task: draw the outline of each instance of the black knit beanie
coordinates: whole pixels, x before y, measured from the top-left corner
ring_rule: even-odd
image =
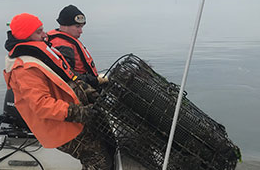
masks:
[[[60,25],[69,26],[76,24],[84,24],[86,23],[86,19],[84,14],[76,7],[72,5],[70,5],[65,7],[64,7],[59,14],[59,16],[57,20],[57,21]]]

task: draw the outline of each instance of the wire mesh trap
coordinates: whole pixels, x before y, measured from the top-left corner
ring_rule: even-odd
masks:
[[[179,86],[173,83],[171,83],[154,71],[151,67],[138,57],[130,54],[130,55],[114,67],[109,73],[109,82],[95,104],[95,108],[100,111],[97,127],[100,132],[107,138],[116,139],[118,147],[138,162],[142,164],[147,168],[151,170],[162,169],[166,149],[179,90]],[[183,98],[169,160],[168,169],[173,170],[234,170],[240,155],[239,149],[228,137],[224,126],[218,123],[212,119],[189,100],[185,92]]]

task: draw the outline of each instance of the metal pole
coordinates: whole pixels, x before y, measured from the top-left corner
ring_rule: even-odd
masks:
[[[184,89],[186,82],[190,64],[196,40],[200,22],[204,5],[205,1],[206,0],[202,0],[201,5],[200,5],[197,17],[195,24],[194,32],[192,38],[192,40],[189,52],[188,58],[186,62],[185,68],[182,80],[177,102],[175,110],[172,124],[169,138],[167,146],[167,150],[166,150],[164,162],[163,166],[163,170],[166,170],[168,163],[170,152],[172,144],[175,131],[178,117],[181,104],[183,95]]]
[[[117,161],[117,170],[123,170],[122,162],[121,157],[120,150],[118,150],[117,153],[116,157]]]

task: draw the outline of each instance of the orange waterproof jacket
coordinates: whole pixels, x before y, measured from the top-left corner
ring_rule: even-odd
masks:
[[[68,142],[76,137],[83,129],[83,125],[79,123],[65,122],[64,120],[67,116],[69,101],[78,104],[79,100],[70,86],[51,69],[41,61],[32,56],[22,56],[12,59],[7,56],[6,59],[6,67],[4,71],[4,75],[7,87],[13,89],[15,100],[15,106],[35,136],[45,148],[56,148]]]
[[[88,73],[93,75],[94,76],[98,76],[97,70],[94,62],[90,54],[84,45],[78,40],[68,34],[67,33],[56,30],[52,30],[47,33],[48,35],[49,40],[52,44],[53,47],[65,46],[69,47],[74,50],[74,55],[75,65],[73,69],[79,73],[82,74],[88,72]]]

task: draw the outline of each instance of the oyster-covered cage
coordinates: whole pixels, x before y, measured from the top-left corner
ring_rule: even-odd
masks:
[[[120,149],[147,168],[153,170],[162,169],[166,149],[179,90],[179,86],[169,82],[157,73],[141,59],[131,54],[115,66],[109,73],[109,83],[104,90],[98,100],[95,104],[95,108],[100,112],[97,128],[106,137],[115,138]],[[183,98],[170,155],[167,169],[172,170],[234,170],[240,155],[239,149],[228,137],[224,126],[218,123],[212,119],[190,101],[187,98],[185,93]],[[114,133],[111,135],[111,129]]]

